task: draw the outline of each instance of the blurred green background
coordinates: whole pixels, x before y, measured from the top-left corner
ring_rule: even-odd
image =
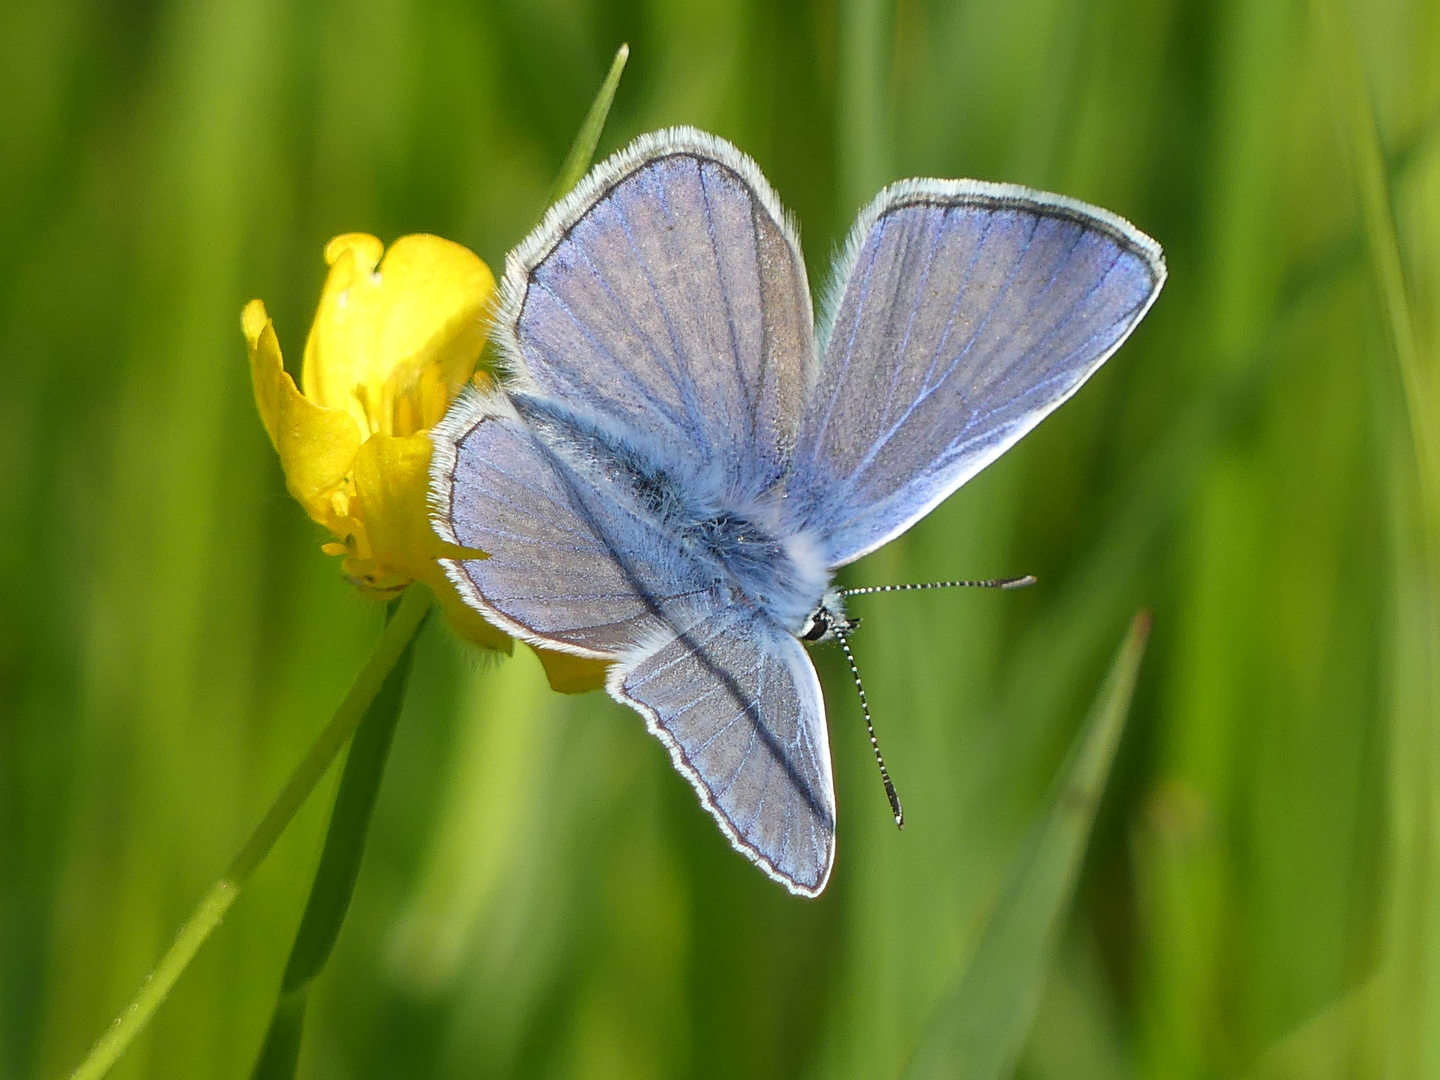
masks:
[[[822,650],[841,808],[838,869],[823,900],[795,900],[732,852],[637,718],[598,695],[553,695],[528,651],[496,663],[426,628],[350,918],[315,995],[300,1072],[306,1077],[892,1077],[908,1057],[941,991],[962,967],[1131,612],[1155,610],[1152,647],[1060,950],[1018,1070],[1027,1079],[1440,1076],[1440,667],[1415,446],[1398,367],[1335,97],[1341,82],[1309,5],[1289,0],[633,0],[57,2],[0,5],[0,1078],[61,1077],[120,1009],[257,819],[369,653],[382,613],[355,595],[292,500],[254,410],[237,316],[246,299],[265,298],[289,358],[298,362],[333,234],[435,232],[470,245],[495,267],[529,228],[618,43],[634,50],[600,152],[665,123],[697,124],[753,154],[799,220],[815,286],[854,214],[882,183],[908,175],[973,176],[1055,189],[1123,213],[1166,246],[1171,282],[1137,335],[1073,402],[906,537],[847,571],[851,584],[1035,572],[1042,584],[1020,594],[937,593],[862,599],[856,649],[909,822],[895,833],[838,653]],[[333,775],[292,827],[114,1077],[241,1077],[252,1065],[319,850]],[[1374,104],[1421,360],[1440,357],[1440,2],[1368,0],[1350,11]]]

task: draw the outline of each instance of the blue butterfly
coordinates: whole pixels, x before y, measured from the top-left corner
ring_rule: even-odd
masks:
[[[796,228],[754,162],[729,143],[691,128],[646,134],[593,170],[508,257],[493,333],[506,366],[501,387],[467,390],[433,432],[432,523],[442,539],[489,553],[486,560],[447,560],[446,571],[466,600],[500,630],[538,646],[609,662],[607,691],[642,715],[734,847],[792,892],[813,897],[825,888],[834,863],[836,804],[821,686],[802,642],[849,633],[834,571],[900,536],[1073,394],[1122,343],[1154,302],[1167,274],[1159,245],[1119,217],[1070,199],[1010,185],[917,178],[887,187],[860,216],[834,274],[817,328]]]

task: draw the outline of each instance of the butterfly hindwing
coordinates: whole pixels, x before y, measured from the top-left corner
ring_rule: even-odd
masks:
[[[611,695],[641,712],[733,845],[791,891],[816,896],[827,883],[834,859],[835,801],[823,702],[816,673],[799,641],[756,612],[730,608],[669,639],[659,638],[614,667],[610,681]]]
[[[635,642],[693,620],[704,603],[711,583],[701,568],[678,551],[674,540],[659,524],[607,489],[605,478],[586,466],[585,458],[565,454],[566,440],[544,438],[535,421],[535,404],[497,391],[486,393],[471,389],[435,431],[431,490],[433,521],[443,540],[485,552],[488,558],[441,560],[463,597],[505,631],[536,644],[601,659],[612,659],[631,649]],[[559,423],[547,413],[551,429]]]
[[[716,483],[754,494],[774,484],[788,463],[806,391],[815,374],[811,302],[798,242],[774,194],[754,163],[729,144],[692,129],[679,128],[643,137],[595,169],[508,260],[495,334],[512,368],[510,384],[528,392],[577,403],[655,443],[676,469],[724,471]]]
[[[449,542],[483,550],[488,558],[443,560],[448,573],[466,599],[501,628],[537,645],[615,661],[607,684],[613,697],[640,712],[735,847],[796,893],[815,895],[823,888],[833,863],[835,803],[824,711],[818,680],[800,642],[693,555],[614,482],[634,466],[623,448],[604,450],[587,423],[555,404],[498,392],[471,391],[435,433],[433,500],[438,531]]]

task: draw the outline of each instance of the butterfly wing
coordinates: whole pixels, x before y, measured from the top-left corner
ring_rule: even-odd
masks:
[[[608,686],[613,697],[637,709],[669,750],[676,768],[688,779],[733,846],[795,894],[818,896],[829,879],[835,851],[835,799],[821,687],[804,649],[796,639],[758,612],[732,608],[718,613],[681,634],[657,639],[613,667]]]
[[[445,541],[486,552],[489,558],[440,560],[465,600],[505,632],[534,644],[599,659],[615,659],[641,642],[693,622],[713,599],[712,581],[682,553],[660,525],[606,488],[605,479],[569,458],[518,412],[515,400],[503,392],[469,389],[432,433],[431,504],[433,526]]]
[[[693,474],[712,469],[725,471],[716,481],[729,490],[757,494],[775,483],[789,462],[804,399],[815,373],[811,302],[797,238],[775,195],[753,162],[730,144],[692,129],[679,128],[644,136],[593,170],[508,259],[494,335],[510,367],[508,386],[587,409],[653,442],[658,457]]]
[[[488,559],[446,561],[446,570],[467,600],[503,629],[539,645],[612,660],[610,693],[642,714],[734,845],[793,891],[814,896],[827,882],[834,851],[834,795],[820,686],[801,645],[684,540],[685,522],[723,532],[729,511],[779,487],[790,463],[805,398],[816,377],[812,311],[798,240],[757,167],[727,143],[685,128],[644,137],[600,166],[553,210],[507,262],[494,334],[507,363],[505,392],[469,394],[436,430],[431,492],[436,528],[446,540],[486,551]],[[709,508],[686,519],[689,505]]]
[[[835,301],[816,388],[804,416],[789,490],[795,525],[822,535],[829,566],[845,565],[901,534],[1019,439],[1079,388],[1122,343],[1154,302],[1167,272],[1157,243],[1114,215],[1075,201],[1014,186],[964,181],[917,180],[883,191],[857,224],[831,294]]]
[[[817,677],[799,642],[696,560],[665,529],[617,493],[613,478],[625,470],[624,460],[596,455],[581,422],[565,431],[566,414],[520,395],[470,390],[433,434],[432,507],[434,525],[445,541],[484,550],[489,558],[441,560],[466,600],[508,633],[545,647],[614,661],[608,683],[611,695],[641,713],[734,846],[794,892],[814,896],[824,888],[833,862],[835,803],[823,704]]]

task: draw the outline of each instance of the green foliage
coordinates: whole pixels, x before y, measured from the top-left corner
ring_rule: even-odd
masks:
[[[1150,629],[1149,613],[1137,614],[1084,724],[1077,733],[1040,817],[999,894],[975,950],[936,1009],[904,1074],[913,1079],[956,1077],[962,1080],[994,1080],[1011,1075],[1054,961],[1056,940],[1072,899],[1090,832],[1122,735]]]
[[[285,489],[251,400],[237,313],[252,295],[265,298],[288,356],[298,360],[333,234],[435,232],[470,245],[495,267],[536,218],[620,42],[633,50],[598,152],[669,122],[714,129],[755,156],[801,223],[815,287],[855,212],[880,183],[913,174],[977,176],[1055,189],[1120,211],[1166,245],[1171,281],[1145,326],[1076,399],[904,539],[847,571],[847,584],[1036,572],[1041,584],[1018,594],[924,593],[856,599],[865,623],[854,642],[908,826],[894,831],[839,653],[816,650],[827,683],[841,812],[837,873],[821,901],[790,898],[731,851],[635,717],[599,695],[552,695],[532,655],[477,661],[432,622],[423,632],[349,917],[309,1001],[300,1077],[886,1077],[898,1074],[972,956],[1131,611],[1151,606],[1156,626],[1112,777],[1017,1072],[1024,1078],[1427,1077],[1437,1061],[1436,645],[1430,461],[1440,314],[1440,4],[1377,0],[1324,28],[1316,6],[1263,0],[716,0],[712,4],[413,0],[288,5],[269,0],[107,5],[70,1],[0,10],[0,747],[0,1079],[52,1078],[75,1066],[222,873],[370,654],[383,617],[354,596]],[[254,1064],[316,866],[334,787],[321,786],[111,1076],[240,1079]]]
[[[560,172],[551,188],[547,201],[553,203],[566,195],[585,174],[591,166],[622,75],[629,56],[629,45],[622,44],[617,51],[607,74],[561,167]]]
[[[328,961],[348,911],[363,858],[368,831],[404,699],[413,662],[415,641],[421,624],[417,623],[404,649],[354,731],[333,806],[313,884],[282,977],[278,1000],[253,1074],[254,1080],[284,1080],[295,1075],[310,988]],[[406,598],[411,606],[429,602],[428,591],[422,587]],[[386,627],[395,620],[402,600],[393,601]]]

